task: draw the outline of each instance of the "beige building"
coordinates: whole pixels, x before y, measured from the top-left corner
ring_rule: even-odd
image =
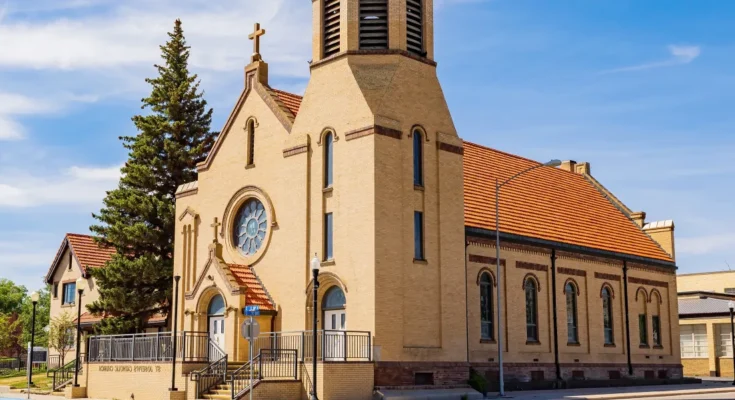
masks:
[[[93,331],[94,324],[102,318],[90,314],[87,310],[87,306],[99,298],[99,292],[94,278],[89,275],[90,268],[101,268],[110,259],[116,250],[99,246],[92,236],[79,234],[68,233],[61,244],[45,278],[45,282],[50,286],[51,295],[50,306],[50,321],[66,313],[76,322],[78,313],[78,301],[81,301],[81,317],[80,326],[83,332],[80,342],[81,346],[80,353],[85,353],[85,337]],[[65,364],[75,359],[76,353],[76,329],[69,332],[69,342],[70,348],[62,358],[56,349],[49,349],[49,368],[57,368],[61,362]],[[166,318],[156,317],[149,322],[151,331],[166,327]],[[86,287],[83,291],[80,300],[76,285],[76,280],[82,276],[86,281]]]
[[[677,275],[677,283],[679,294],[679,322],[682,363],[684,368],[684,374],[688,376],[710,376],[729,377],[733,376],[733,362],[731,326],[729,303],[735,300],[735,271],[715,272]]]
[[[303,98],[270,87],[267,66],[257,51],[260,32],[254,34],[256,48],[235,105],[207,159],[198,166],[199,180],[180,186],[176,198],[175,274],[181,277],[178,330],[205,332],[234,361],[245,361],[249,349],[240,332],[245,305],[261,306],[260,325],[268,345],[305,351],[315,312],[324,338],[320,348],[324,363],[355,358],[374,362],[374,374],[363,376],[377,387],[427,385],[466,385],[471,366],[494,380],[498,370],[498,325],[502,321],[507,380],[612,379],[629,376],[654,378],[681,377],[673,222],[645,223],[645,213],[632,211],[590,175],[590,164],[567,161],[559,168],[541,167],[536,162],[462,140],[456,130],[435,71],[432,1],[406,0],[362,2],[355,0],[314,0],[313,5],[313,55],[310,79]],[[502,188],[500,206],[502,280],[496,279],[494,183],[539,166]],[[320,264],[317,310],[313,309],[311,259],[316,255]],[[500,314],[495,308],[497,291],[505,298]]]

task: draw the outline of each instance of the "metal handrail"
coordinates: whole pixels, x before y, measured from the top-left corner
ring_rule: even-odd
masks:
[[[196,382],[196,388],[197,398],[202,398],[204,394],[208,392],[214,387],[226,381],[228,361],[228,356],[213,340],[209,339],[208,354],[210,360],[214,359],[215,361],[210,363],[204,368],[200,370],[191,372],[190,379]]]
[[[169,361],[175,358],[187,362],[210,362],[208,343],[210,338],[206,332],[184,332],[177,333],[177,341],[171,332],[145,333],[134,334],[93,336],[88,339],[89,362],[134,361]],[[173,348],[176,341],[176,349]]]
[[[52,389],[56,391],[62,388],[72,381],[75,373],[75,369],[81,372],[83,369],[84,358],[85,354],[81,352],[79,362],[75,359],[71,361],[62,367],[55,369],[52,373]]]
[[[236,399],[252,388],[259,382],[265,378],[292,378],[298,381],[298,351],[290,349],[262,349],[258,355],[253,358],[252,363],[248,361],[230,374],[231,390],[232,399]],[[251,369],[253,369],[253,378],[251,381],[250,375]]]
[[[337,361],[372,361],[372,339],[371,332],[365,331],[317,330],[316,345],[316,360]],[[287,332],[273,332],[265,333],[256,338],[254,344],[254,353],[266,349],[288,349],[297,350],[301,357],[301,362],[313,359],[314,346],[313,331],[291,331]]]

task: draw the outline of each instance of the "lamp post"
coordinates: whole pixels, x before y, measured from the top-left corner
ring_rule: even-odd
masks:
[[[175,377],[177,346],[177,320],[178,302],[178,298],[179,282],[181,277],[177,275],[174,277],[175,283],[175,291],[173,301],[174,311],[172,325],[173,342],[172,361],[172,371],[171,386],[170,391],[178,391],[178,390],[175,384]],[[182,363],[184,362],[185,354],[184,349],[182,349]]]
[[[312,340],[313,344],[312,350],[313,376],[311,400],[318,400],[316,387],[317,385],[317,331],[317,308],[318,304],[317,300],[319,284],[318,277],[319,271],[321,264],[316,253],[314,257],[311,261],[311,266],[313,277],[313,336]]]
[[[735,328],[734,317],[735,305],[735,301],[728,301],[728,305],[730,313],[731,333],[731,344],[733,360],[733,368],[735,372]],[[735,373],[734,371],[733,384],[735,386]]]
[[[30,356],[28,362],[30,365],[32,371],[33,359],[33,351],[35,344],[35,331],[36,311],[36,307],[40,297],[39,293],[35,290],[30,296],[32,303],[32,320],[31,339],[31,343]],[[33,385],[32,378],[32,374],[28,374],[28,386]]]
[[[81,318],[81,298],[84,290],[86,286],[86,279],[80,276],[76,281],[76,287],[78,296],[76,300],[78,307],[77,325],[76,344],[76,351],[75,370],[74,387],[79,387],[78,382],[78,374],[80,367],[81,360],[80,359],[80,348],[81,326],[80,320]]]
[[[505,396],[504,384],[503,363],[503,344],[502,321],[501,315],[502,305],[501,287],[500,282],[502,282],[502,275],[500,253],[500,229],[499,206],[500,189],[507,184],[516,178],[528,172],[545,166],[554,167],[561,165],[561,161],[555,159],[543,164],[538,164],[524,170],[510,177],[501,183],[496,177],[495,204],[496,226],[496,262],[498,286],[497,295],[498,334],[499,385],[499,396]]]

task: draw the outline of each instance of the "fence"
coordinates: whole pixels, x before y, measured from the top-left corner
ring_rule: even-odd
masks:
[[[370,332],[362,331],[352,331],[318,330],[316,339],[317,351],[316,356],[318,360],[325,361],[372,361],[372,345]],[[263,334],[256,339],[254,345],[254,354],[259,354],[262,350],[275,349],[283,349],[296,350],[302,361],[312,360],[314,352],[313,331],[295,331],[293,332],[274,332]]]
[[[252,363],[248,362],[230,374],[231,386],[231,394],[233,399],[237,398],[251,387],[257,382],[265,378],[285,378],[298,380],[298,361],[299,359],[297,350],[271,349],[262,349],[258,355],[253,358]],[[251,369],[253,378],[251,381]]]
[[[170,361],[174,356],[184,362],[209,362],[211,349],[207,332],[179,332],[176,337],[176,347],[174,351],[174,335],[170,332],[161,332],[159,333],[149,333],[122,335],[93,336],[88,339],[87,353],[89,362],[149,361]]]

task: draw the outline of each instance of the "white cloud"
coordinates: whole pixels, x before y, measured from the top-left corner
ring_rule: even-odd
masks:
[[[607,70],[600,72],[603,74],[621,72],[625,72],[645,70],[686,64],[690,63],[700,56],[701,52],[701,48],[698,46],[676,45],[669,45],[668,48],[670,54],[670,58],[668,60],[653,62]]]
[[[114,188],[120,177],[120,166],[106,167],[86,167],[72,166],[59,175],[50,177],[46,176],[40,177],[17,171],[0,174],[0,208],[25,208],[52,204],[63,205],[98,205],[105,196],[105,192]]]
[[[46,100],[38,98],[33,98],[18,94],[0,92],[0,141],[7,140],[18,140],[25,137],[25,128],[14,118],[20,115],[26,115],[43,114],[56,111],[59,107]]]
[[[701,255],[724,251],[732,250],[735,246],[735,233],[726,233],[724,234],[715,234],[696,237],[687,237],[677,238],[676,248],[677,253],[696,255]]]

